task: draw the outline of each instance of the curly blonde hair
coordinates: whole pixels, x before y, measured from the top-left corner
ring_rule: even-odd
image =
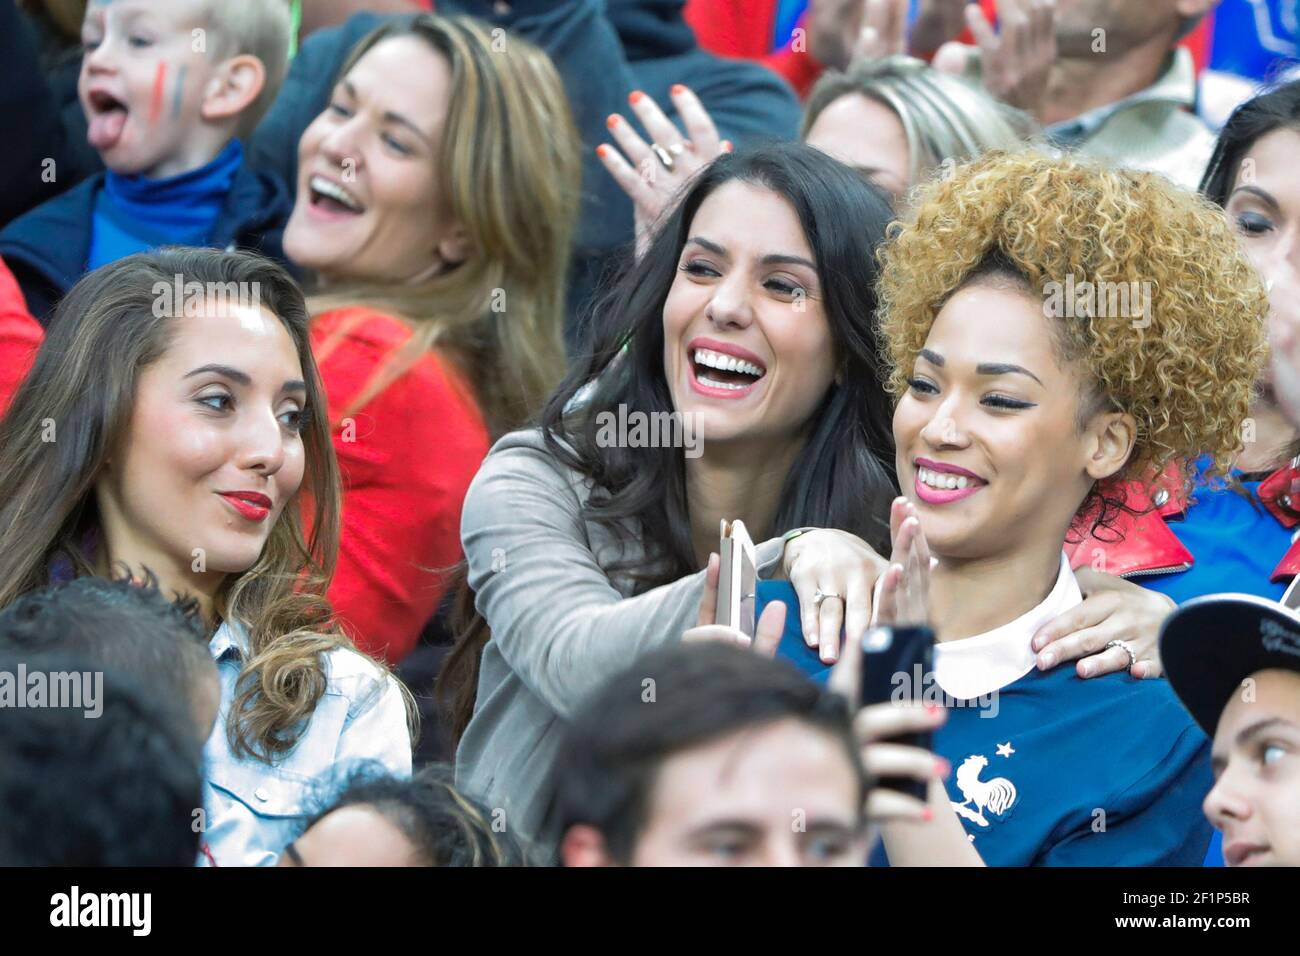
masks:
[[[993,152],[922,188],[904,220],[895,224],[880,254],[883,267],[879,294],[882,347],[890,368],[889,389],[896,399],[902,395],[937,313],[953,293],[979,274],[1010,269],[1046,300],[1052,283],[1135,283],[1148,283],[1150,309],[1141,320],[1096,315],[1097,308],[1069,309],[1051,319],[1062,357],[1080,365],[1102,405],[1132,415],[1137,424],[1135,446],[1123,470],[1103,484],[1113,489],[1125,479],[1146,479],[1175,464],[1184,488],[1189,491],[1197,457],[1213,456],[1209,476],[1223,476],[1241,447],[1241,428],[1249,412],[1253,387],[1266,358],[1267,295],[1219,208],[1154,174],[1111,168],[1088,161],[1029,152]],[[1104,524],[1106,504],[1124,505],[1095,488],[1080,515],[1100,504],[1097,524]]]

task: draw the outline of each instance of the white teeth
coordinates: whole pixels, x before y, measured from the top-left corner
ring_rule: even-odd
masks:
[[[959,490],[974,486],[976,481],[965,476],[961,476],[950,473],[942,473],[922,467],[918,467],[918,479],[924,484],[930,487],[943,490]]]
[[[708,349],[696,349],[693,354],[694,361],[699,364],[724,371],[737,372],[760,378],[765,374],[765,369],[744,360]]]
[[[322,177],[314,176],[310,182],[310,188],[314,191],[337,201],[354,211],[360,212],[363,208],[361,203],[342,187]]]
[[[725,382],[713,379],[705,375],[699,375],[696,380],[701,384],[711,387],[735,390],[740,390],[749,387],[745,385]]]

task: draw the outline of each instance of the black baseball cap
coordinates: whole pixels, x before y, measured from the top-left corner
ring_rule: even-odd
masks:
[[[1300,615],[1276,602],[1249,594],[1215,594],[1194,599],[1178,607],[1163,623],[1159,640],[1160,656],[1167,677],[1184,706],[1207,734],[1213,736],[1223,709],[1244,680],[1256,672],[1269,669],[1282,669],[1300,672]]]

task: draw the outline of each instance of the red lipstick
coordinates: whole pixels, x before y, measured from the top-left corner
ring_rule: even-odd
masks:
[[[248,520],[256,522],[264,521],[269,515],[273,504],[270,498],[263,494],[249,491],[218,492],[235,511]]]
[[[951,503],[968,497],[984,487],[987,482],[969,470],[948,464],[934,462],[923,458],[917,458],[914,463],[916,474],[914,481],[914,490],[917,497],[924,503],[932,505],[941,505]],[[968,479],[968,487],[947,489],[933,487],[922,482],[920,476],[921,469],[941,474],[949,474]]]

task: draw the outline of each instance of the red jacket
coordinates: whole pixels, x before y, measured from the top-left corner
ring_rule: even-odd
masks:
[[[1172,466],[1163,475],[1154,494],[1149,496],[1142,483],[1132,482],[1125,484],[1128,504],[1140,510],[1154,509],[1137,517],[1123,511],[1112,523],[1112,531],[1103,531],[1104,540],[1091,533],[1076,544],[1067,543],[1065,550],[1074,568],[1091,566],[1112,574],[1131,577],[1187,570],[1196,560],[1166,523],[1166,518],[1181,515],[1188,507]],[[1300,503],[1300,470],[1293,461],[1272,474],[1259,485],[1258,494],[1265,508],[1286,528],[1294,528],[1300,521],[1279,505],[1279,501],[1289,506],[1292,496]],[[1273,582],[1286,582],[1300,572],[1300,540],[1292,543],[1270,576]],[[1077,534],[1071,534],[1071,542],[1077,540]]]
[[[43,338],[43,329],[28,312],[25,300],[16,281],[4,262],[0,258],[0,416],[6,411],[14,394],[31,367]]]
[[[411,329],[398,319],[358,306],[327,313],[313,321],[312,340],[327,396],[335,447],[343,480],[342,538],[338,566],[329,594],[341,622],[364,652],[396,664],[414,647],[422,629],[437,609],[445,588],[445,571],[461,560],[459,524],[464,496],[489,447],[489,434],[470,386],[449,362],[430,352],[357,411],[351,407],[387,359],[411,338]]]

